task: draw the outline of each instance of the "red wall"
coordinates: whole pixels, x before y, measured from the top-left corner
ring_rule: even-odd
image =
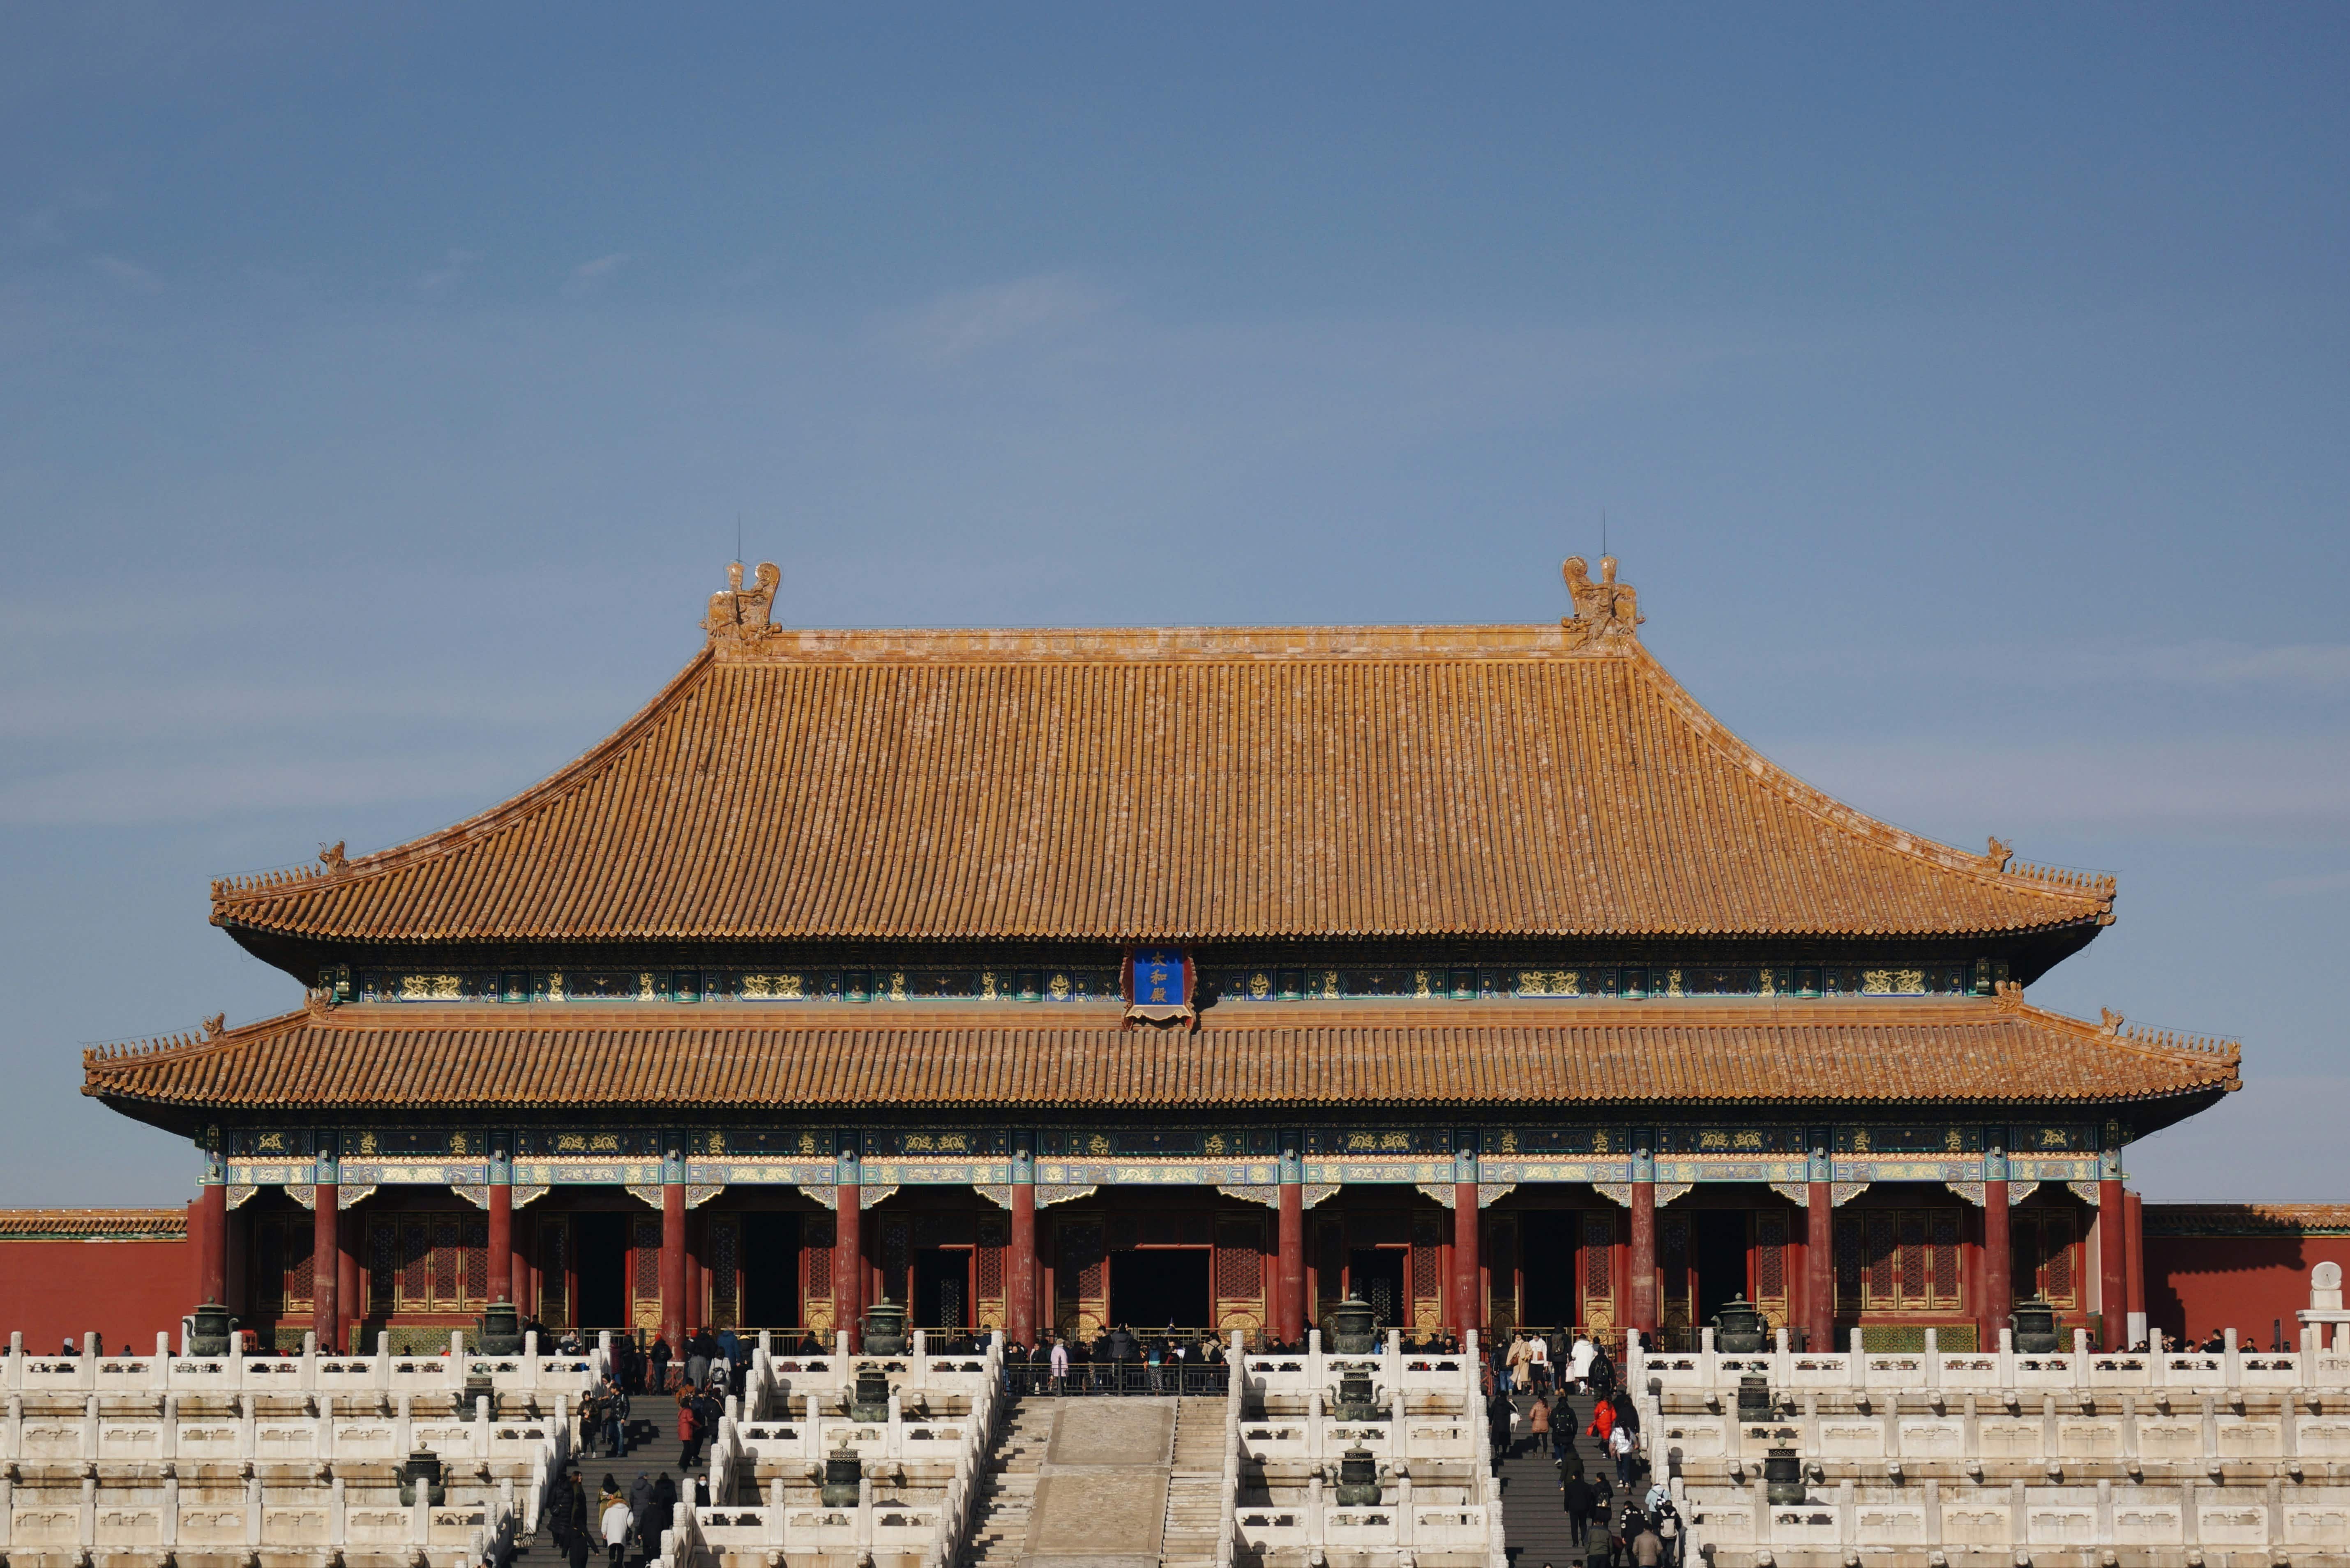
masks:
[[[109,1352],[130,1348],[151,1355],[156,1333],[170,1333],[176,1349],[181,1317],[195,1303],[193,1252],[185,1240],[165,1241],[0,1241],[0,1333],[23,1332],[26,1349],[51,1354],[68,1337],[78,1345],[86,1332],[99,1332]]]
[[[2269,1348],[2277,1320],[2282,1320],[2287,1346],[2297,1344],[2299,1326],[2295,1313],[2308,1306],[2309,1275],[2314,1265],[2330,1260],[2350,1269],[2350,1235],[2163,1236],[2144,1237],[2147,1309],[2150,1324],[2173,1336],[2190,1335],[2199,1342],[2216,1329],[2236,1327],[2241,1339]]]
[[[110,1349],[151,1350],[157,1332],[177,1334],[181,1316],[196,1302],[194,1251],[187,1241],[93,1241],[0,1240],[0,1334],[20,1330],[28,1349],[47,1354],[94,1329]],[[2143,1237],[2145,1299],[2150,1324],[2170,1336],[2202,1339],[2217,1328],[2236,1327],[2244,1342],[2266,1348],[2279,1319],[2289,1345],[2298,1337],[2297,1310],[2307,1306],[2309,1272],[2318,1262],[2334,1261],[2350,1271],[2350,1234],[2299,1234],[2285,1227],[2249,1235],[2168,1235],[2154,1232],[2161,1221],[2149,1205],[2150,1231]]]

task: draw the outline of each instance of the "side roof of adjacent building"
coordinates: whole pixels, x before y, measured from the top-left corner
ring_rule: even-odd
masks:
[[[767,622],[774,570],[712,597],[708,644],[636,718],[543,784],[447,830],[366,857],[213,886],[213,919],[252,945],[853,939],[1112,940],[1403,937],[1946,937],[2075,931],[2074,946],[2112,918],[2112,879],[2013,866],[2000,844],[1979,855],[1926,839],[1855,811],[1769,762],[1701,709],[1639,643],[1630,589],[1567,568],[1578,614],[1555,626],[792,631]]]

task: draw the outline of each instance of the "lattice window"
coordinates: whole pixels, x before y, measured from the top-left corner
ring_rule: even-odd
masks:
[[[1586,1215],[1584,1225],[1584,1244],[1581,1248],[1586,1301],[1601,1302],[1613,1301],[1612,1262],[1616,1226],[1614,1216],[1607,1212],[1593,1212]]]
[[[1862,1216],[1865,1229],[1864,1274],[1867,1299],[1872,1303],[1898,1299],[1898,1221],[1894,1212],[1874,1211]]]
[[[252,1297],[257,1316],[308,1310],[312,1301],[313,1218],[307,1216],[262,1216],[255,1220],[252,1232],[254,1256],[250,1272]]]
[[[642,1303],[658,1303],[660,1299],[660,1271],[662,1220],[650,1218],[636,1218],[632,1223],[632,1253],[633,1266],[632,1300]]]
[[[834,1248],[836,1237],[836,1217],[829,1212],[807,1216],[803,1221],[801,1250],[803,1299],[812,1302],[831,1302],[834,1294]]]
[[[1837,1217],[1835,1232],[1838,1305],[1843,1312],[1954,1309],[1961,1305],[1960,1242],[1961,1220],[1956,1210],[1887,1210]]]
[[[387,1216],[369,1220],[364,1251],[369,1262],[369,1301],[371,1314],[414,1312],[452,1312],[477,1309],[485,1303],[488,1292],[487,1220],[481,1216],[414,1214]]]
[[[538,1316],[551,1326],[565,1327],[571,1326],[568,1272],[567,1220],[552,1216],[540,1219],[536,1226],[538,1260],[541,1273]]]
[[[1002,1301],[1004,1295],[1003,1248],[993,1246],[983,1246],[976,1249],[977,1290],[979,1298],[985,1301]]]
[[[1929,1293],[1934,1304],[1956,1306],[1960,1298],[1960,1265],[1961,1230],[1959,1214],[1945,1212],[1933,1215],[1930,1228],[1931,1275]]]
[[[1436,1245],[1415,1244],[1411,1251],[1411,1294],[1416,1301],[1432,1301],[1440,1299],[1441,1252]]]
[[[1928,1299],[1928,1272],[1927,1217],[1921,1213],[1903,1213],[1898,1222],[1900,1296],[1906,1302],[1919,1302]]]
[[[1484,1255],[1488,1272],[1487,1317],[1496,1330],[1515,1326],[1520,1302],[1517,1278],[1518,1236],[1515,1220],[1503,1215],[1485,1218]]]
[[[428,1307],[432,1298],[431,1221],[411,1218],[400,1220],[399,1299],[401,1306],[422,1303]]]
[[[2012,1215],[2012,1280],[2017,1294],[2035,1293],[2051,1303],[2066,1309],[2078,1307],[2078,1274],[2074,1249],[2076,1227],[2072,1214],[2023,1212]]]
[[[1315,1299],[1313,1315],[1318,1320],[1326,1319],[1343,1294],[1344,1272],[1347,1262],[1345,1242],[1345,1228],[1342,1217],[1334,1215],[1314,1221],[1312,1257],[1316,1264],[1311,1282]]]
[[[1087,1301],[1097,1302],[1106,1299],[1102,1226],[1097,1220],[1062,1223],[1058,1232],[1058,1265],[1055,1272],[1056,1292],[1061,1299],[1073,1303]]]
[[[466,1244],[463,1248],[463,1300],[467,1302],[486,1302],[489,1294],[488,1256],[485,1220],[480,1245]]]
[[[1225,1216],[1217,1220],[1214,1262],[1215,1293],[1220,1301],[1256,1301],[1263,1297],[1263,1224],[1260,1219],[1247,1216]]]
[[[1858,1217],[1838,1216],[1835,1228],[1835,1262],[1836,1296],[1839,1310],[1856,1312],[1861,1309],[1863,1295],[1863,1226]]]
[[[711,1274],[709,1326],[714,1329],[738,1327],[740,1321],[739,1255],[739,1225],[734,1220],[712,1218],[708,1226],[709,1267]]]
[[[432,1293],[433,1303],[455,1303],[462,1298],[463,1268],[461,1220],[453,1216],[432,1221]]]
[[[911,1242],[910,1230],[904,1219],[884,1221],[880,1229],[879,1266],[881,1297],[902,1304],[910,1303],[908,1283]]]
[[[286,1225],[283,1295],[286,1305],[290,1308],[308,1307],[314,1300],[314,1222],[306,1216],[298,1219],[289,1219]]]
[[[1787,1216],[1783,1213],[1762,1210],[1754,1216],[1754,1299],[1759,1302],[1782,1303],[1786,1297],[1784,1250],[1788,1240]]]
[[[400,1254],[400,1232],[396,1223],[371,1220],[367,1232],[367,1255],[369,1262],[369,1314],[389,1317],[396,1309]]]

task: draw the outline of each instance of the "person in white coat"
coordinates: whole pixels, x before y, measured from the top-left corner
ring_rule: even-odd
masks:
[[[609,1568],[622,1568],[632,1520],[630,1510],[617,1491],[608,1490],[604,1494],[604,1507],[599,1518],[599,1532],[608,1548]]]

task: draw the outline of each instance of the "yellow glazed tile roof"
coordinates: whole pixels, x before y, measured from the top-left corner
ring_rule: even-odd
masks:
[[[2022,932],[2110,921],[2112,881],[2009,867],[2005,854],[1959,851],[1864,816],[1771,764],[1701,710],[1633,638],[1596,643],[1565,626],[793,633],[714,639],[643,711],[594,751],[515,799],[428,838],[314,871],[215,884],[213,919],[251,933],[370,942],[1014,939],[1134,940],[1388,936],[1918,936]]]

